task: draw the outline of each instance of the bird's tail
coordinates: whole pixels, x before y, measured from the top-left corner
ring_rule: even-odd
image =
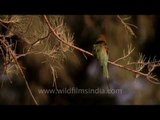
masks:
[[[106,66],[104,67],[103,68],[103,75],[107,80],[107,85],[108,89],[110,89],[109,80],[109,76],[108,67]]]
[[[108,79],[109,79],[109,75],[108,68],[106,65],[104,68],[103,66],[103,76],[107,78]]]

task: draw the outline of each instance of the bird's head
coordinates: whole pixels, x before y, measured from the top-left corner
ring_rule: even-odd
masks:
[[[99,34],[101,35],[98,35],[96,42],[96,44],[102,43],[106,43],[106,38],[103,34]]]

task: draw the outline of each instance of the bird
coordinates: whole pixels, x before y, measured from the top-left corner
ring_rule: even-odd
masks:
[[[105,79],[107,79],[108,84],[107,82],[108,89],[109,87],[110,89],[109,84],[109,79],[108,64],[109,57],[108,52],[108,48],[105,35],[104,34],[100,34],[99,36],[98,34],[96,41],[93,45],[93,54],[98,61],[98,62],[101,67],[102,74]]]

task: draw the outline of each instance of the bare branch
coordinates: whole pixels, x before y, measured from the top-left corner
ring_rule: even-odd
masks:
[[[117,18],[118,18],[124,27],[132,36],[136,37],[135,33],[133,31],[130,26],[129,26],[130,25],[133,26],[137,28],[135,25],[131,25],[131,24],[127,23],[124,22],[124,20],[119,15],[117,15]],[[129,25],[128,24],[129,24]]]
[[[149,80],[149,82],[156,84],[160,84],[160,81],[158,79],[151,76],[148,76],[148,74],[143,73],[136,70],[134,70],[130,68],[126,67],[123,65],[122,65],[109,61],[110,64],[111,62],[111,64],[120,68],[122,68],[136,74],[138,74],[142,76],[143,76]]]
[[[120,58],[114,61],[115,63],[121,60],[123,60],[131,55],[131,54],[134,50],[136,48],[132,48],[132,45],[128,45],[128,48],[127,55],[124,50],[123,55],[124,53],[123,57]]]
[[[17,70],[19,70],[21,75],[24,80],[28,90],[30,94],[36,105],[38,105],[38,103],[33,95],[33,94],[30,88],[25,76],[22,69],[21,68],[18,62],[15,54],[9,46],[8,48],[9,45],[7,41],[6,41],[4,37],[2,38],[4,39],[0,39],[1,44],[3,45],[5,49],[8,49],[8,51],[13,59],[15,61]]]
[[[82,52],[91,56],[93,56],[93,54],[80,48],[68,43],[63,39],[60,37],[59,38],[59,34],[56,33],[52,27],[46,15],[44,15],[44,18],[48,26],[52,32],[54,36],[56,36],[58,40],[67,45]]]

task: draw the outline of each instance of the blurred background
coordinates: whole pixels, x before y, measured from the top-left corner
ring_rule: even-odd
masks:
[[[34,95],[40,105],[149,105],[160,104],[160,89],[159,85],[152,84],[143,77],[135,78],[135,74],[125,70],[121,69],[109,64],[110,84],[112,89],[121,89],[123,94],[62,94],[58,95],[54,94],[39,94],[38,89],[54,89],[53,85],[52,74],[48,62],[43,63],[44,59],[45,59],[43,55],[32,55],[34,54],[19,58],[19,62],[23,67],[24,72]],[[160,17],[153,15],[119,15],[123,18],[127,18],[125,23],[129,23],[135,26],[130,26],[137,37],[133,37],[125,28],[117,17],[116,15],[64,15],[64,22],[67,26],[67,27],[74,36],[74,45],[75,45],[92,53],[93,45],[98,34],[105,34],[109,50],[109,59],[113,61],[123,56],[123,51],[130,43],[135,49],[130,58],[132,61],[136,61],[139,57],[139,52],[145,55],[147,59],[152,58],[156,56],[156,60],[160,60],[159,36],[160,26]],[[82,88],[101,88],[106,89],[107,85],[105,80],[101,79],[102,75],[97,62],[95,58],[91,56],[85,55],[75,49],[70,52],[65,52],[65,57],[61,54],[56,55],[54,60],[53,67],[55,70],[57,75],[56,82],[58,88],[69,88],[73,87]],[[29,105],[34,103],[23,81],[14,71],[14,67],[11,68],[10,79],[3,71],[3,58],[1,53],[0,68],[0,82],[1,86],[0,91],[0,104],[13,105]],[[14,24],[9,26],[10,29],[21,32],[24,37],[28,38],[31,43],[35,41],[36,36],[43,36],[42,33],[46,34],[45,28],[43,30],[44,22],[40,16],[21,16],[21,21],[14,26]],[[15,53],[22,53],[26,43],[22,43],[19,39]],[[1,25],[0,34],[7,34],[7,31]],[[48,43],[51,48],[55,45],[60,46],[55,42]],[[160,69],[156,68],[154,72],[159,77]],[[8,19],[11,15],[9,16],[1,16],[0,18],[4,20]],[[25,28],[26,25],[30,27],[24,33],[22,28]],[[27,20],[32,20],[33,23],[29,26],[27,22]],[[48,38],[54,40],[54,37]],[[59,59],[63,57],[63,61]],[[16,38],[12,38],[13,41]],[[41,46],[39,49],[45,46]],[[68,51],[68,48],[64,50]],[[49,19],[54,19],[54,17]],[[63,51],[65,47],[63,46]]]

